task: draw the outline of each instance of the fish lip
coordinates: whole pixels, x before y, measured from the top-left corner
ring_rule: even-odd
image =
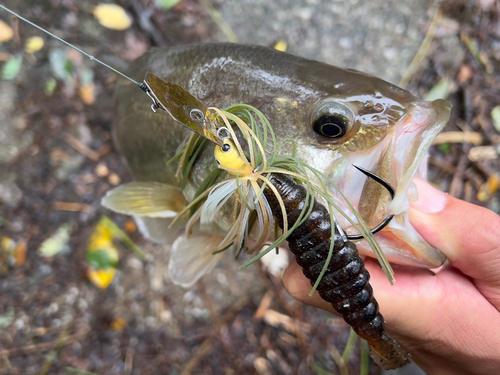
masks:
[[[392,180],[397,182],[395,197],[388,204],[386,208],[386,214],[391,215],[396,215],[408,211],[410,206],[409,201],[410,189],[412,185],[412,181],[426,157],[428,149],[431,145],[438,133],[440,133],[449,120],[451,112],[451,103],[445,100],[439,99],[432,102],[420,101],[414,103],[414,108],[396,127],[393,136],[395,154],[401,162],[395,164],[396,166]],[[421,177],[425,178],[425,168]]]

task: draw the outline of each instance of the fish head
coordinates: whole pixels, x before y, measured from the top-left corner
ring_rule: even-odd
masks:
[[[410,202],[418,199],[416,188],[412,181],[416,174],[426,179],[427,150],[438,133],[444,128],[450,117],[451,104],[443,99],[429,102],[418,99],[410,93],[382,80],[354,71],[346,71],[344,80],[329,84],[319,78],[308,78],[308,82],[316,82],[314,94],[302,102],[296,101],[297,115],[293,126],[284,123],[282,119],[271,123],[283,126],[275,131],[281,134],[278,138],[290,137],[295,141],[297,148],[297,157],[328,176],[359,212],[370,227],[374,227],[390,214],[395,216],[387,228],[376,236],[389,260],[401,264],[432,268],[439,267],[445,260],[445,256],[426,242],[413,227],[409,221]],[[369,170],[389,183],[396,191],[393,199],[384,187],[356,170],[353,165]],[[370,255],[371,251],[365,240],[357,245],[361,252]],[[347,221],[341,222],[344,228],[350,226]]]

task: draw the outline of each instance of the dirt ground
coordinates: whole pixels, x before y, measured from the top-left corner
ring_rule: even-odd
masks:
[[[0,80],[0,374],[293,374],[360,373],[359,343],[345,366],[338,362],[349,338],[349,328],[342,320],[290,299],[279,281],[258,267],[238,271],[236,262],[229,259],[189,291],[172,285],[167,274],[167,248],[145,242],[128,217],[117,215],[101,207],[100,200],[110,188],[131,179],[111,141],[115,74],[46,37],[44,48],[33,54],[22,53],[26,38],[43,34],[0,11],[0,18],[15,29],[14,40],[0,44],[0,60],[5,61],[11,55],[23,57],[21,70],[13,80]],[[298,1],[275,6],[262,2],[213,1],[240,41],[272,45],[281,38],[289,43],[289,51],[335,64],[360,69],[398,83],[410,64],[415,67],[407,88],[420,97],[439,89],[454,105],[452,117],[445,131],[460,133],[458,142],[444,141],[430,151],[430,180],[449,194],[500,212],[500,124],[494,125],[491,112],[500,102],[500,2],[495,0],[445,1],[438,16],[430,1],[399,1],[401,8],[380,7],[381,26],[396,12],[400,18],[394,25],[406,25],[396,37],[401,49],[373,22],[361,34],[351,25],[341,28],[319,16],[327,2],[309,0],[300,6]],[[50,1],[10,0],[1,3],[120,70],[152,46],[168,46],[209,41],[225,41],[224,34],[208,13],[205,2],[183,0],[170,10],[160,9],[148,0],[118,1],[134,19],[128,31],[113,31],[101,27],[90,12],[99,1],[54,0]],[[143,262],[125,246],[118,245],[120,258],[114,280],[107,289],[99,289],[88,280],[85,258],[89,235],[104,213],[149,255]],[[71,225],[68,245],[55,256],[41,257],[39,245],[65,223]],[[54,71],[49,59],[60,50],[72,65],[63,76]],[[341,11],[356,17],[372,17],[362,0]],[[435,31],[417,64],[411,63],[429,28]],[[327,27],[329,38],[321,37],[320,29]],[[378,374],[380,370],[371,364],[369,374]],[[328,12],[342,12],[330,5]],[[58,84],[51,86],[53,76]]]

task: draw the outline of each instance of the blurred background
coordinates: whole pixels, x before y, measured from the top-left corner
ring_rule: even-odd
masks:
[[[152,245],[143,239],[130,218],[107,211],[100,206],[101,197],[113,187],[131,179],[111,141],[115,74],[34,28],[0,11],[0,302],[0,374],[380,374],[378,367],[365,363],[358,342],[348,344],[349,328],[341,319],[291,300],[277,277],[268,274],[262,264],[238,271],[239,264],[229,257],[213,272],[188,291],[173,285],[168,276],[168,247]],[[123,72],[130,63],[151,47],[230,40],[279,48],[294,54],[340,66],[361,70],[402,86],[426,99],[447,98],[454,106],[451,121],[430,152],[430,179],[436,186],[458,197],[500,212],[500,20],[499,0],[452,0],[441,3],[428,0],[291,0],[275,1],[253,0],[115,0],[121,10],[101,8],[98,1],[56,0],[5,0],[1,3]],[[110,267],[102,270],[95,248],[103,248]]]

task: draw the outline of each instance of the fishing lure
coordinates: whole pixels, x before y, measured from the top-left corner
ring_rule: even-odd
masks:
[[[337,222],[331,218],[329,211],[323,204],[311,197],[304,186],[285,174],[275,172],[266,176],[266,183],[263,192],[266,202],[281,229],[290,231],[287,237],[289,250],[295,255],[297,263],[302,267],[304,274],[316,288],[323,299],[331,303],[333,307],[355,331],[361,337],[369,343],[373,358],[378,365],[386,369],[395,369],[409,363],[411,356],[406,350],[384,332],[385,321],[379,311],[378,304],[373,295],[373,290],[369,283],[369,275],[355,245],[349,238]],[[232,141],[227,138],[222,146],[215,146],[215,157],[222,168],[226,168],[234,175],[239,170],[248,176],[252,174]],[[374,231],[380,230],[391,218],[387,218]],[[392,196],[394,192],[383,180],[379,182],[389,189]],[[367,171],[360,170],[368,176],[378,178]],[[300,220],[306,210],[307,214]],[[336,228],[331,228],[333,222]]]

